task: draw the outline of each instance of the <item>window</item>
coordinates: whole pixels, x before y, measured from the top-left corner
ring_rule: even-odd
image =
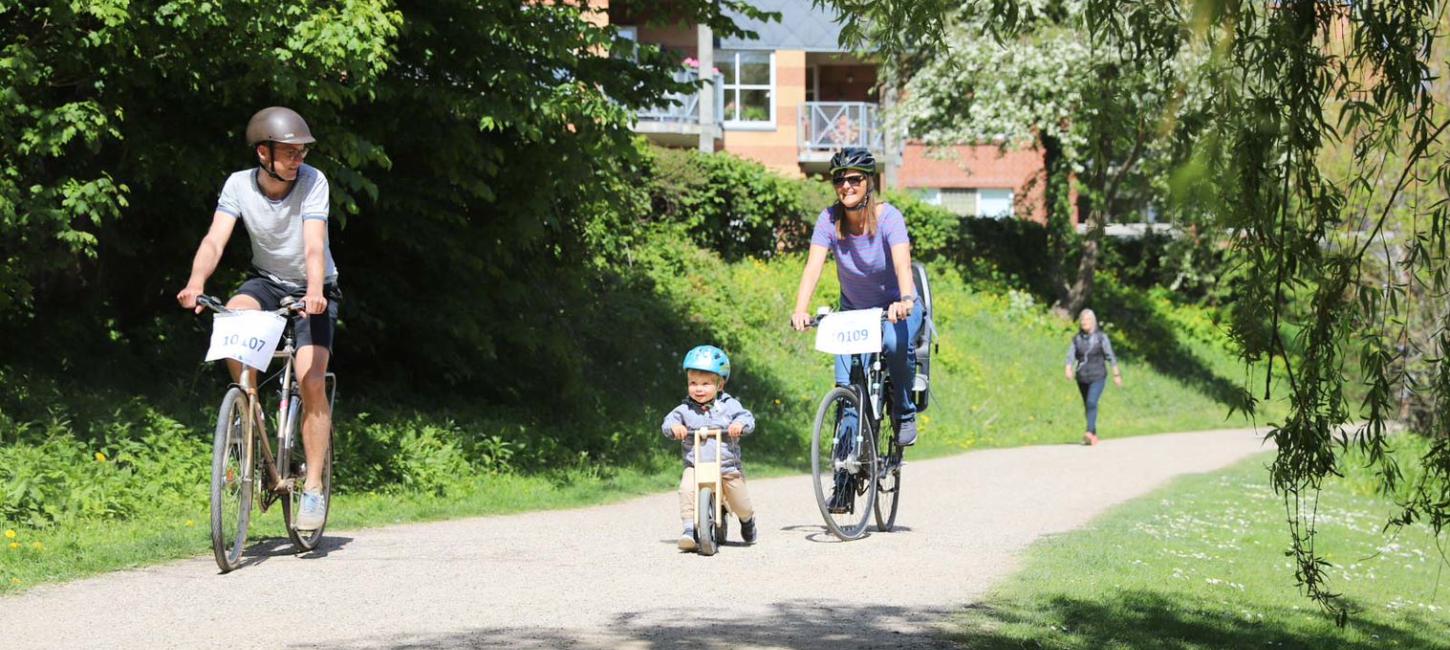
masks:
[[[763,128],[775,128],[774,100],[775,73],[774,64],[774,53],[768,52],[722,50],[717,52],[717,65],[724,79],[724,120],[727,127]]]
[[[1010,218],[1013,214],[1013,192],[1009,189],[983,189],[978,191],[978,216],[992,218]]]

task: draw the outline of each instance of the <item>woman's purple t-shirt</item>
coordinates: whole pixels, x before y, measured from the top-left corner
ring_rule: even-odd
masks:
[[[890,247],[899,244],[910,243],[903,214],[893,206],[886,203],[879,218],[876,236],[848,234],[844,239],[838,237],[830,207],[821,213],[815,225],[811,243],[825,247],[834,253],[844,301],[850,308],[865,309],[887,306],[901,297],[895,274]]]

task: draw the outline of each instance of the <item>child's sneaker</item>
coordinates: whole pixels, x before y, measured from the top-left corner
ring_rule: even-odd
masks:
[[[1099,438],[1095,433],[1091,432],[1085,432],[1083,437],[1085,445],[1092,446],[1096,446],[1099,442]]]
[[[678,541],[678,548],[683,551],[693,551],[697,548],[696,532],[693,526],[686,526],[683,531]]]
[[[741,522],[741,532],[743,540],[748,544],[752,544],[756,541],[757,535],[756,520],[753,516],[750,520]]]

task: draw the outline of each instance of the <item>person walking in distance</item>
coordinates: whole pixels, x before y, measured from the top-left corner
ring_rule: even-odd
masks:
[[[1090,309],[1085,309],[1079,314],[1080,330],[1072,339],[1067,351],[1065,373],[1067,379],[1076,381],[1084,404],[1086,427],[1083,437],[1084,444],[1095,445],[1099,442],[1096,424],[1099,408],[1099,401],[1106,383],[1107,369],[1111,364],[1114,383],[1121,388],[1122,384],[1121,372],[1108,337],[1099,328],[1095,313]]]

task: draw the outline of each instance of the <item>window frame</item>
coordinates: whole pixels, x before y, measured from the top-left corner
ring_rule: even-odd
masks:
[[[728,114],[732,91],[737,98],[735,113],[739,114],[743,107],[738,100],[739,92],[752,90],[763,90],[767,92],[769,116],[767,120],[740,120],[728,115],[721,116],[724,129],[732,130],[777,131],[777,116],[776,103],[778,87],[777,82],[776,55],[775,51],[747,50],[722,50],[716,50],[716,67],[723,69],[726,64],[732,66],[732,73],[729,78],[734,80],[734,84],[727,80],[721,87],[723,103]],[[769,68],[769,85],[740,83],[740,73],[741,55],[757,55],[766,54]]]

